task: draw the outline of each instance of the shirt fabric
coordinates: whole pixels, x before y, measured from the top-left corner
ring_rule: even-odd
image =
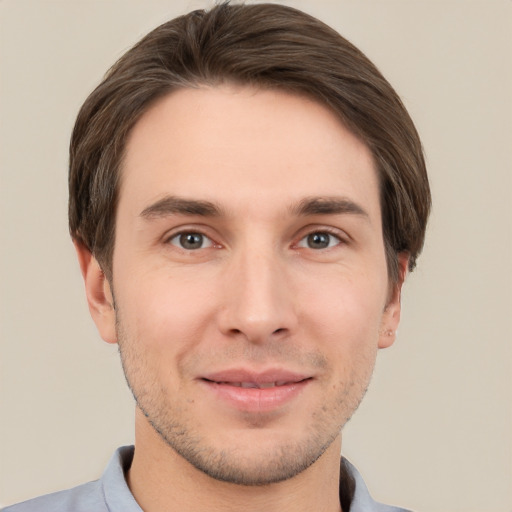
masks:
[[[133,458],[134,446],[125,446],[118,449],[114,454],[100,479],[69,489],[42,496],[14,505],[5,508],[0,512],[143,512],[135,500],[125,480],[125,472],[130,466]],[[372,499],[360,474],[347,460],[342,458],[342,474],[352,480],[349,486],[352,496],[350,500],[350,508],[343,512],[409,512],[404,509],[385,505],[376,502]]]

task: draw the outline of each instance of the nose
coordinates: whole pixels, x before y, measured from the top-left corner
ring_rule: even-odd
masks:
[[[289,336],[294,330],[297,323],[297,313],[295,305],[292,281],[286,268],[286,263],[270,250],[255,252],[246,251],[231,260],[223,281],[223,307],[219,314],[220,330],[226,335],[233,337],[241,337],[254,344],[264,343],[272,340]]]

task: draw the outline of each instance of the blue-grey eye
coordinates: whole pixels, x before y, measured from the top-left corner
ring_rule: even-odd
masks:
[[[184,232],[176,235],[170,239],[170,243],[175,246],[179,247],[186,250],[193,250],[202,249],[213,245],[211,240],[206,236],[200,233],[194,232]]]
[[[329,248],[339,244],[341,239],[327,232],[319,232],[321,231],[311,233],[306,236],[299,242],[298,246],[316,250]]]

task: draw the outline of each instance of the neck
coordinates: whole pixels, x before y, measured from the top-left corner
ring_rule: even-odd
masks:
[[[167,445],[139,413],[136,422],[136,437],[134,458],[130,469],[127,474],[127,482],[136,500],[145,512],[166,512],[173,511],[188,512],[206,509],[210,512],[237,512],[241,510],[248,512],[304,512],[314,510],[320,512],[340,512],[339,487],[339,464],[341,443],[340,435],[312,466],[289,480],[273,484],[260,486],[245,486],[215,480],[194,467]]]

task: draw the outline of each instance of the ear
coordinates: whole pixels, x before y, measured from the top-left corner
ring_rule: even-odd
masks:
[[[96,259],[86,247],[78,241],[74,241],[74,244],[85,286],[87,300],[90,313],[103,340],[109,343],[117,343],[115,310],[114,307],[113,296],[110,285],[105,275]]]
[[[390,293],[389,298],[383,313],[379,335],[379,339],[378,348],[386,348],[392,345],[396,338],[396,333],[400,322],[401,306],[401,291],[407,272],[409,260],[409,255],[406,253],[400,253],[398,256],[398,278],[396,282],[390,283]]]

